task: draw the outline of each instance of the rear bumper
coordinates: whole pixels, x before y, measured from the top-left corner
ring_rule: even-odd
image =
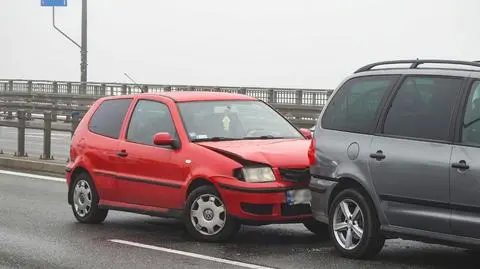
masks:
[[[338,183],[338,182],[331,180],[318,178],[316,177],[311,177],[311,179],[309,187],[311,191],[312,197],[311,205],[312,215],[315,219],[321,222],[328,224],[329,220],[328,218],[329,202],[330,196],[333,190]]]
[[[230,214],[235,218],[244,224],[257,225],[279,223],[297,223],[312,219],[311,210],[309,204],[288,205],[286,191],[294,189],[308,189],[308,186],[270,187],[266,188],[254,187],[243,187],[219,183],[219,191],[227,207]]]

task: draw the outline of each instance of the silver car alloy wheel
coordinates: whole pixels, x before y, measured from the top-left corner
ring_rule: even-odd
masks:
[[[225,225],[226,221],[226,216],[225,207],[223,203],[219,198],[214,195],[210,194],[203,194],[196,199],[192,204],[191,209],[190,218],[193,225],[198,232],[204,235],[210,236],[214,235],[218,233],[222,230]]]
[[[363,213],[359,205],[354,201],[350,199],[343,199],[337,206],[334,213],[333,220],[333,227],[332,227],[337,243],[343,248],[347,250],[351,250],[356,248],[363,238],[364,224],[365,226]]]
[[[80,179],[76,184],[74,189],[73,198],[74,205],[75,211],[80,217],[84,217],[89,213],[91,209],[92,199],[92,191],[89,184],[86,180]]]

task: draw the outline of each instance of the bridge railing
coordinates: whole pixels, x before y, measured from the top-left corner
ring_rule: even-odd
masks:
[[[18,142],[16,156],[25,156],[25,129],[39,129],[44,131],[44,146],[42,158],[51,158],[51,131],[73,132],[84,114],[97,99],[104,96],[124,95],[145,92],[194,91],[225,92],[245,94],[262,100],[270,104],[294,124],[298,127],[309,127],[313,126],[324,105],[333,91],[326,89],[300,89],[278,88],[243,87],[202,86],[180,85],[162,85],[148,84],[140,85],[116,83],[106,83],[88,82],[86,92],[81,92],[79,82],[57,81],[11,80],[0,79],[0,126],[18,128]]]

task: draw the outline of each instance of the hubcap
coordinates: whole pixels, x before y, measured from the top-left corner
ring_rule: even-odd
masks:
[[[87,181],[83,180],[79,180],[75,186],[73,196],[74,207],[75,211],[80,217],[84,217],[90,212],[91,208],[92,198],[92,194],[91,189]]]
[[[363,237],[364,225],[364,220],[363,213],[358,204],[354,201],[349,199],[345,199],[339,203],[335,210],[333,218],[333,225],[334,235],[337,242],[341,247],[347,250],[351,250],[357,247],[361,241]]]
[[[214,195],[210,194],[204,194],[197,198],[193,203],[191,207],[191,221],[196,230],[202,234],[210,236],[216,234],[221,231],[225,224],[226,218],[225,207],[223,203],[219,198]]]

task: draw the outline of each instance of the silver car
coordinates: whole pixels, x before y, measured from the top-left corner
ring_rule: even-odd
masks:
[[[330,234],[336,248],[342,255],[352,258],[369,258],[380,252],[387,238],[401,238],[466,247],[480,247],[480,62],[437,60],[406,60],[374,63],[361,68],[348,78],[337,88],[321,113],[315,128],[315,135],[308,153],[310,164],[312,200],[312,211],[317,220],[329,225]],[[398,67],[381,69],[374,67],[391,64],[409,64],[406,68]],[[436,64],[429,68],[419,68],[429,64]]]

